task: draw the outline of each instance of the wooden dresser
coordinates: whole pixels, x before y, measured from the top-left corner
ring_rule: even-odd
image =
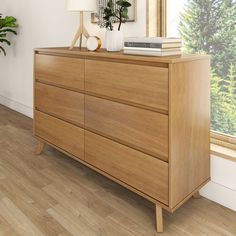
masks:
[[[77,49],[70,51],[66,48],[35,49],[34,116],[34,134],[39,141],[36,151],[39,155],[43,150],[44,144],[48,144],[142,196],[156,204],[157,226],[157,232],[163,232],[162,209],[173,212],[191,197],[198,194],[198,190],[210,180],[210,56],[196,55],[189,55],[176,57],[148,57],[123,55],[122,53],[93,52],[81,51]]]

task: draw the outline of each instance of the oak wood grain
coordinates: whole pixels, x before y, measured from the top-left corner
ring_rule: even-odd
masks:
[[[95,170],[156,204],[156,215],[160,216],[163,208],[173,212],[196,193],[199,189],[209,181],[209,162],[210,98],[209,73],[210,69],[209,56],[197,55],[184,55],[173,57],[154,57],[130,56],[119,53],[108,53],[103,50],[89,53],[83,48],[80,52],[76,49],[69,51],[64,48],[35,49],[35,70],[36,90],[38,81],[43,82],[39,98],[36,91],[36,104],[41,102],[39,109],[59,118],[55,118],[42,113],[36,110],[35,133],[39,140],[48,144],[65,153],[74,159]],[[66,225],[60,214],[54,214],[56,209],[64,210],[59,207],[53,207],[48,212],[64,225]],[[157,219],[157,231],[162,231],[163,226],[161,221]],[[84,137],[87,142],[87,148],[84,157]],[[146,170],[150,170],[149,176],[143,174]],[[84,132],[92,134],[86,139]],[[37,127],[37,117],[41,117]],[[154,176],[161,174],[160,179]],[[161,168],[165,173],[159,172]],[[41,136],[36,134],[41,131]],[[141,168],[146,166],[145,171]],[[163,163],[162,168],[159,163]]]
[[[36,111],[35,114],[35,135],[40,137],[45,140],[57,146],[78,157],[79,158],[84,159],[84,130],[78,127],[51,116],[38,111]]]
[[[151,156],[145,154],[137,151],[131,148],[127,147],[103,137],[86,131],[85,134],[85,161],[106,172],[122,181],[127,183],[135,188],[162,202],[168,206],[168,164]]]
[[[210,178],[210,60],[200,60],[200,61],[175,64],[171,66],[170,89],[170,136],[170,206],[174,208],[180,202],[200,185]]]
[[[168,161],[168,116],[154,112],[130,106],[86,95],[85,98],[85,127],[94,130],[103,135],[116,139],[125,144],[159,158],[165,161]]]
[[[167,68],[168,64],[184,62],[193,61],[204,59],[204,58],[209,59],[210,57],[209,55],[193,54],[185,54],[174,56],[157,57],[153,56],[126,55],[122,51],[118,52],[108,52],[104,49],[100,49],[100,50],[93,52],[88,51],[87,48],[82,48],[82,51],[78,48],[74,48],[73,50],[68,50],[68,47],[55,47],[53,48],[41,48],[35,49],[35,53],[37,54],[48,55],[55,55],[60,56],[80,58],[85,59],[103,60],[110,61],[122,61],[126,63],[137,64],[141,63],[142,64],[150,64]]]
[[[157,205],[156,206],[156,224],[157,232],[159,233],[163,233],[164,228],[163,225],[163,212],[161,207]]]
[[[200,193],[199,192],[198,190],[193,196],[194,199],[200,199],[201,197]]]
[[[85,125],[84,124],[84,94],[52,86],[37,82],[35,85],[35,107],[36,109],[49,114],[81,126]]]
[[[39,141],[36,147],[35,152],[36,155],[41,155],[45,146],[45,143],[44,143],[40,141]]]
[[[78,59],[79,58],[74,58],[44,55],[38,55],[38,53],[35,57],[35,78],[36,80],[50,83],[57,85],[66,86],[64,87],[80,90],[84,90],[84,60]]]
[[[134,65],[129,65],[122,63],[117,63],[102,61],[89,60],[85,60],[85,91],[92,93],[130,102],[135,104],[139,104],[159,110],[168,111],[168,68],[163,68],[150,66]]]

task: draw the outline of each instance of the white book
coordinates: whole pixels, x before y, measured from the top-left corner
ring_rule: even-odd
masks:
[[[166,43],[180,43],[182,42],[181,38],[169,37],[127,37],[129,38],[125,38],[124,42],[130,43],[128,42],[139,43],[161,43],[159,44]]]
[[[136,55],[153,56],[168,56],[177,55],[181,55],[181,51],[164,51],[166,52],[158,51],[153,51],[147,50],[149,51],[139,50],[133,50],[125,49],[124,52],[124,54]]]
[[[162,49],[167,48],[178,48],[182,47],[182,43],[176,42],[178,43],[153,43],[137,42],[124,42],[124,46],[127,47],[147,48],[158,48]]]
[[[124,50],[133,50],[137,51],[136,50],[142,51],[146,51],[161,52],[170,52],[174,51],[174,52],[178,51],[181,52],[181,48],[180,47],[178,48],[163,48],[165,49],[161,48],[147,48],[131,47],[124,47]]]

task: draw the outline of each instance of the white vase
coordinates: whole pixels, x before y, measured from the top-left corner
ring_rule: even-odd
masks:
[[[107,51],[111,51],[112,52],[117,51],[121,51],[123,49],[124,39],[123,33],[122,31],[114,30],[112,31],[107,31],[106,34],[106,45]]]

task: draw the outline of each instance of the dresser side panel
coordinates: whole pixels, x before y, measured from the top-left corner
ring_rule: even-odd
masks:
[[[169,140],[170,172],[169,180],[170,190],[169,194],[170,208],[173,208],[179,204],[200,186],[210,178],[210,60],[206,59],[194,61],[178,63],[170,65],[170,82],[169,86],[170,94],[169,100],[170,104],[169,129]]]

